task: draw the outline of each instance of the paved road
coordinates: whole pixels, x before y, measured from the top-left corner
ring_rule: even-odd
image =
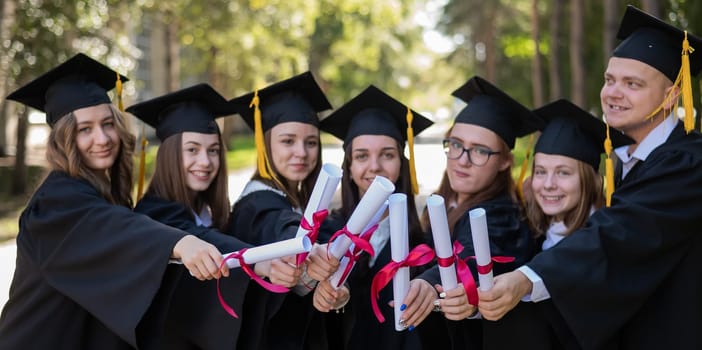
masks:
[[[446,161],[441,146],[437,143],[431,144],[419,144],[415,145],[415,154],[417,167],[417,171],[419,175],[420,195],[417,199],[417,208],[424,208],[424,198],[430,193],[437,188],[442,176]],[[10,283],[15,269],[16,249],[14,242],[0,244],[0,309],[4,306],[8,297]],[[246,169],[229,174],[229,194],[231,199],[234,200],[238,197],[245,184],[251,176],[253,169]],[[327,147],[323,149],[323,162],[336,164],[340,166],[343,159],[343,153],[340,147]]]

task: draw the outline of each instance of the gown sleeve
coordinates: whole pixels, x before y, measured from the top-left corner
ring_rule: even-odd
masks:
[[[646,161],[636,166],[614,194],[611,207],[601,209],[591,216],[585,227],[572,233],[557,245],[539,254],[527,265],[543,278],[555,304],[582,345],[587,348],[602,348],[619,334],[626,324],[640,312],[655,314],[651,311],[666,306],[650,298],[661,293],[673,299],[686,299],[685,288],[679,288],[672,276],[676,276],[676,270],[689,270],[689,255],[700,253],[700,234],[702,207],[699,202],[702,197],[702,158],[699,154],[700,144],[695,144],[695,153],[685,149],[687,145],[666,150],[664,146],[650,155]],[[699,287],[699,278],[693,275],[684,277],[691,290]],[[696,324],[701,320],[698,313]],[[694,309],[694,303],[688,307]]]
[[[294,210],[286,198],[272,191],[262,190],[253,192],[240,199],[234,206],[227,231],[231,233],[243,241],[255,245],[271,243],[295,237],[302,215]]]
[[[27,252],[26,256],[37,266],[44,280],[59,293],[74,301],[129,344],[136,346],[136,328],[158,290],[174,246],[186,233],[159,223],[141,215],[133,213],[129,208],[111,204],[101,197],[89,183],[53,172],[33,196],[20,221],[21,236],[17,240],[18,248]]]

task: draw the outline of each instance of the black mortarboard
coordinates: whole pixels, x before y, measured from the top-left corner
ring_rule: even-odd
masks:
[[[561,99],[534,110],[535,114],[544,119],[547,123],[541,134],[534,148],[534,153],[542,153],[556,155],[562,155],[582,161],[590,165],[597,171],[601,160],[601,154],[605,152],[604,143],[607,136],[607,127],[604,122],[565,99]],[[610,136],[614,148],[634,143],[632,139],[617,131],[612,130]]]
[[[7,99],[17,101],[46,113],[48,125],[52,126],[62,117],[78,109],[111,102],[106,92],[114,88],[119,78],[122,83],[128,79],[102,64],[83,54],[79,53],[60,65],[47,72],[10,94]]]
[[[309,71],[288,79],[281,81],[257,91],[260,105],[262,127],[264,132],[276,125],[285,122],[301,122],[319,126],[318,113],[332,108],[329,102],[311,73]],[[239,106],[241,115],[250,128],[254,131],[255,125],[253,99],[256,92],[251,92],[230,100]]]
[[[327,131],[340,139],[344,140],[344,147],[350,144],[354,138],[360,135],[383,135],[391,137],[396,140],[402,145],[407,141],[409,150],[409,164],[410,180],[413,193],[418,194],[418,186],[414,161],[414,135],[418,134],[433,124],[431,121],[385,93],[376,87],[371,85],[326,118],[321,123],[321,129]]]
[[[208,84],[201,83],[130,106],[126,110],[156,129],[156,136],[162,141],[172,135],[184,132],[194,132],[206,134],[214,134],[220,132],[215,120],[218,117],[230,115],[237,113],[235,106],[230,103]]]
[[[503,139],[510,149],[514,148],[516,138],[524,136],[542,128],[544,123],[541,119],[537,117],[527,108],[487,81],[477,76],[475,76],[451,94],[466,102],[467,106],[459,112],[455,119],[455,123],[461,123],[472,124],[484,127],[494,132]]]
[[[408,125],[407,118],[408,107],[374,86],[372,85],[325,118],[320,124],[321,129],[330,133],[344,141],[344,145],[349,144],[357,135],[385,135],[393,138],[403,145],[407,138],[406,130]],[[410,110],[412,114],[412,127],[415,136],[434,123],[414,110]]]
[[[617,38],[623,40],[615,49],[612,55],[616,57],[638,60],[651,66],[658,70],[674,82],[681,67],[681,60],[682,44],[685,37],[685,32],[649,14],[629,5],[622,19],[618,33]],[[702,68],[702,54],[691,53],[690,58],[690,72],[692,76],[696,76]],[[688,33],[687,38],[691,47],[702,50],[702,40],[698,37]]]

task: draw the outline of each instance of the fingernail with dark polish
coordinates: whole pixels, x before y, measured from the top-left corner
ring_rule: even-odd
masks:
[[[406,304],[402,304],[400,308],[401,311],[404,311],[406,308],[407,307]]]
[[[408,327],[408,331],[413,331],[415,327],[412,325]]]

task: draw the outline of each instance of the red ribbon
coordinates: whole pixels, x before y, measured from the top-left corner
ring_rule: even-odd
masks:
[[[267,290],[276,293],[285,293],[289,291],[289,289],[284,287],[267,282],[257,275],[255,273],[249,264],[244,261],[243,253],[248,249],[245,248],[227,255],[221,263],[219,268],[221,269],[228,260],[233,259],[239,260],[240,265],[243,271],[252,279]],[[225,301],[222,296],[220,288],[220,279],[217,279],[217,292],[220,303],[224,310],[232,316],[238,318],[237,314],[234,311]]]
[[[326,218],[328,214],[328,209],[323,209],[314,213],[312,217],[312,224],[311,226],[303,215],[300,227],[308,231],[306,235],[308,236],[312,244],[316,242],[318,237],[320,228],[322,223]],[[308,251],[303,253],[299,253],[296,258],[296,263],[298,266],[304,262],[309,253]]]
[[[490,262],[486,265],[478,265],[476,262],[477,272],[484,275],[489,274],[492,270],[493,262],[500,263],[507,263],[512,262],[516,259],[514,257],[502,256],[492,256]],[[466,257],[466,261],[473,259],[477,260],[475,256]]]
[[[464,247],[456,240],[453,244],[453,254],[452,258],[455,262],[456,266],[456,273],[463,286],[467,296],[468,301],[470,305],[477,306],[479,299],[476,284],[472,274],[466,262],[459,257],[459,253],[463,251]]]
[[[377,272],[372,281],[371,288],[371,296],[373,312],[380,323],[383,323],[385,320],[378,306],[377,301],[380,291],[392,280],[399,269],[403,267],[414,267],[424,265],[432,261],[435,256],[434,250],[432,250],[427,244],[420,244],[410,251],[405,259],[398,262],[392,261]]]
[[[353,242],[354,246],[353,251],[349,250],[346,251],[343,256],[347,257],[349,261],[342,274],[336,287],[340,287],[347,277],[363,250],[366,251],[370,256],[374,256],[374,250],[369,241],[375,231],[378,227],[377,223],[364,232],[358,235],[352,234],[345,226],[334,234],[329,241],[330,243],[339,236],[344,235],[348,237]],[[328,250],[331,244],[327,245],[327,250]]]

